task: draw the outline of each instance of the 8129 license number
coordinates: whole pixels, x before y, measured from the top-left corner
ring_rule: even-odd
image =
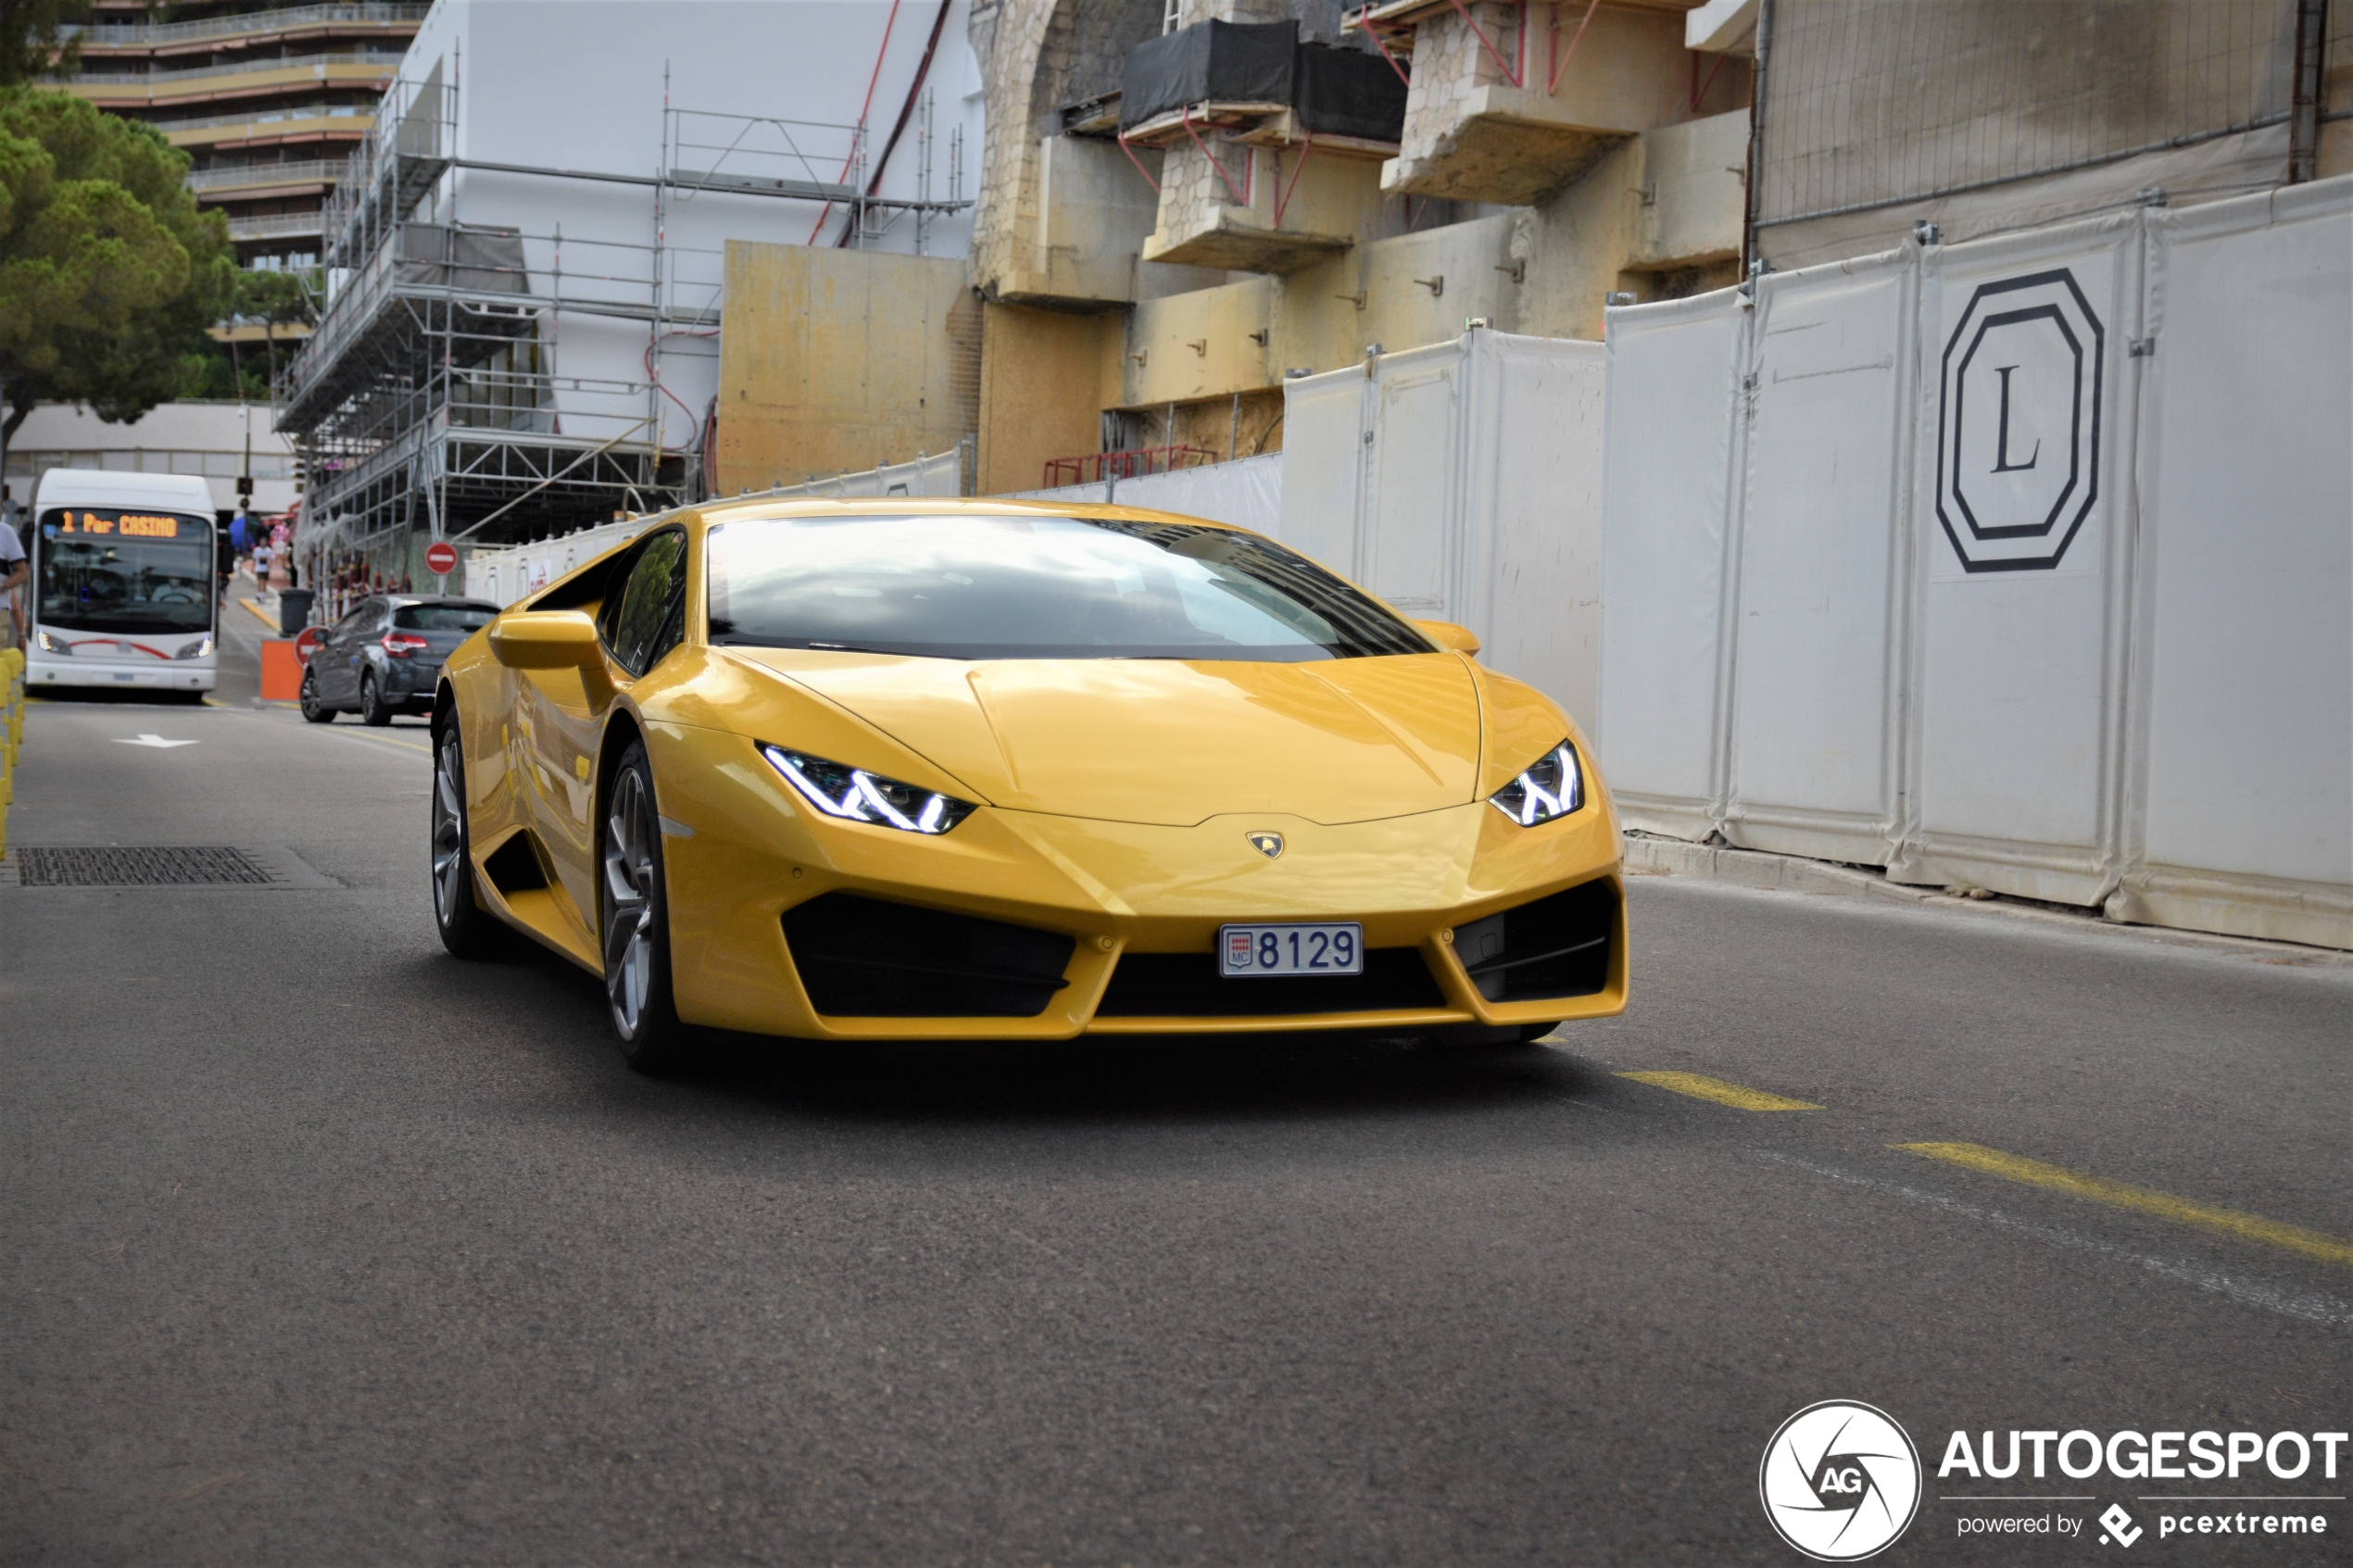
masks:
[[[1360,974],[1364,969],[1361,926],[1354,922],[1224,925],[1219,935],[1220,970],[1225,978]]]

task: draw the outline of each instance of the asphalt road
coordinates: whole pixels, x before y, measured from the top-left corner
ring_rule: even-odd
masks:
[[[1880,1562],[2342,1562],[2352,1522],[2339,1477],[1980,1482],[1935,1474],[1952,1431],[2345,1430],[2353,1409],[2353,1254],[2298,1236],[2347,1236],[2353,970],[2302,950],[2212,947],[1979,911],[1921,910],[1644,878],[1632,885],[1635,1002],[1628,1016],[1501,1055],[1327,1044],[841,1049],[736,1042],[683,1082],[633,1077],[610,1046],[596,983],[551,958],[471,966],[441,954],[427,909],[422,726],[309,728],[285,710],[45,702],[30,712],[10,845],[282,845],[320,875],[308,888],[0,888],[0,1553],[9,1563],[1795,1563],[1759,1504],[1758,1462],[1778,1425],[1816,1400],[1867,1400],[1904,1424],[1929,1468],[1918,1519]],[[2160,1538],[2156,1495],[2259,1497],[2176,1507],[2323,1517],[2328,1536]],[[1894,1146],[1969,1144],[2205,1207],[2071,1191]],[[1963,1536],[1965,1518],[2091,1518],[2113,1502],[2133,1514],[2136,1548],[2081,1536]],[[1754,1111],[1618,1074],[1694,1073],[1820,1107]]]

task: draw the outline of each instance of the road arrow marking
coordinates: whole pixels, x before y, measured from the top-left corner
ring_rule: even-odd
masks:
[[[157,748],[170,748],[200,743],[193,740],[168,739],[150,733],[141,734],[135,739],[117,737],[113,743]]]

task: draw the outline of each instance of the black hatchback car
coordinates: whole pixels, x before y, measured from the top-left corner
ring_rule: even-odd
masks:
[[[396,713],[430,714],[442,660],[473,633],[499,613],[499,607],[486,602],[447,596],[376,596],[364,599],[325,633],[305,664],[298,700],[303,716],[311,722],[330,722],[338,712],[356,711],[369,725],[385,726]]]

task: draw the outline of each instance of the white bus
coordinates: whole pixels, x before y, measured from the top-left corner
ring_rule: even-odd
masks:
[[[158,690],[195,702],[215,686],[217,674],[216,521],[207,481],[195,476],[54,469],[44,473],[35,497],[30,546],[31,630],[25,680],[28,687],[82,686]]]

